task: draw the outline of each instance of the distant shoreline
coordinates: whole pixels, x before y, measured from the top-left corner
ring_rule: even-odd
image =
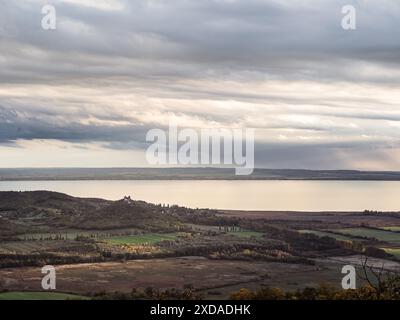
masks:
[[[304,180],[317,181],[400,181],[400,172],[396,171],[368,171],[346,170],[313,170],[291,169],[263,169],[257,168],[250,176],[236,176],[233,168],[12,168],[8,169],[0,169],[0,181],[58,181],[62,180],[69,181],[81,180],[85,181],[90,180],[197,180],[225,180],[229,181],[240,180],[246,180],[250,181],[255,180],[285,180],[300,181]]]
[[[220,209],[216,210],[218,215],[227,217],[251,219],[279,220],[292,220],[303,219],[308,217],[319,218],[330,217],[334,216],[338,217],[353,216],[370,216],[379,217],[390,216],[394,214],[399,214],[399,211],[350,211],[331,211],[327,210],[315,211],[302,211],[280,210],[224,210]]]

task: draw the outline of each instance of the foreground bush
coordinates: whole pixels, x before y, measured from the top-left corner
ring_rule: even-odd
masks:
[[[400,300],[400,277],[394,277],[386,280],[378,286],[368,284],[358,289],[350,290],[346,290],[338,289],[332,286],[322,285],[316,288],[307,288],[293,292],[285,292],[278,288],[269,288],[271,287],[262,288],[256,291],[251,291],[247,289],[241,289],[230,296],[230,299],[237,300]]]

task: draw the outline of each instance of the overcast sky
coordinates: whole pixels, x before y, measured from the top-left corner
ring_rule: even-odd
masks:
[[[256,167],[276,168],[400,170],[400,2],[396,0],[297,0],[56,0],[0,0],[0,167],[91,166],[145,166],[145,135],[148,129],[165,127],[172,116],[182,127],[205,128],[256,128]],[[357,9],[357,30],[346,31],[341,27],[342,5],[351,4]],[[41,29],[43,4],[55,5],[57,16],[57,30]]]

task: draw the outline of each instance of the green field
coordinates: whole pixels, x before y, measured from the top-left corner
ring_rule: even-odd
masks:
[[[394,256],[398,259],[400,259],[400,248],[381,248],[381,249],[390,254]]]
[[[3,293],[0,293],[0,300],[87,300],[88,298],[81,296],[69,294],[52,292],[7,292]]]
[[[251,231],[230,231],[226,234],[232,235],[243,238],[252,238],[250,237],[261,238],[263,235],[263,233]]]
[[[396,233],[388,231],[372,229],[364,228],[348,228],[346,229],[342,229],[334,230],[341,233],[350,235],[351,236],[355,236],[371,238],[375,238],[381,241],[396,243],[400,243],[400,233]]]
[[[353,241],[354,239],[350,237],[346,236],[323,231],[311,230],[299,230],[300,233],[305,233],[312,234],[316,235],[320,237],[328,237],[333,238],[337,240],[346,241]]]
[[[106,242],[113,245],[140,245],[149,244],[149,245],[158,243],[159,242],[166,240],[175,240],[178,235],[177,233],[167,234],[160,234],[151,233],[147,234],[140,235],[124,236],[118,236],[105,239]]]
[[[389,231],[400,232],[400,226],[391,226],[387,227],[382,227],[382,229]]]

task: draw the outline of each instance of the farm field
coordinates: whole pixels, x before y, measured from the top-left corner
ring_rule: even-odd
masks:
[[[231,235],[237,236],[243,238],[252,238],[250,237],[260,238],[264,235],[262,232],[258,232],[245,230],[239,230],[236,228],[235,230],[225,231],[223,227],[220,226],[206,225],[186,224],[194,231],[209,231],[222,232],[226,234]]]
[[[244,287],[252,289],[256,289],[263,285],[278,286],[284,289],[293,290],[303,287],[317,285],[322,282],[328,282],[340,286],[341,276],[340,269],[335,262],[327,261],[318,262],[318,267],[312,265],[257,261],[241,261],[208,259],[201,257],[184,257],[180,258],[172,258],[128,261],[123,263],[119,262],[96,263],[68,265],[60,265],[56,267],[57,275],[57,290],[74,293],[85,296],[88,292],[95,293],[103,290],[125,292],[131,292],[132,288],[143,289],[150,287],[162,290],[170,288],[182,289],[187,284],[193,285],[207,299],[227,299],[231,293]],[[0,282],[6,289],[15,291],[26,290],[40,290],[40,269],[33,267],[25,267],[16,269],[0,269]]]
[[[341,233],[350,235],[351,236],[356,236],[370,238],[375,238],[380,241],[390,242],[395,243],[400,243],[400,234],[389,231],[380,230],[364,228],[348,228],[344,229],[334,230]]]
[[[48,232],[42,233],[29,233],[17,236],[20,240],[40,240],[53,239],[74,240],[80,236],[86,237],[99,238],[99,239],[113,236],[117,236],[123,234],[129,234],[137,232],[142,232],[142,230],[133,228],[126,228],[128,229],[108,230],[78,230],[70,229],[52,233]]]
[[[337,234],[329,232],[324,231],[310,230],[299,230],[300,233],[307,234],[313,234],[322,237],[329,237],[333,238],[337,240],[346,241],[352,241],[357,240],[359,239],[350,238],[352,237]]]
[[[75,244],[71,241],[47,240],[42,241],[9,241],[0,243],[0,253],[8,254],[12,253],[19,254],[23,254],[33,252],[39,252],[44,250],[49,251],[56,250],[60,247],[64,247],[70,244]]]
[[[53,292],[20,292],[16,291],[18,292],[10,292],[0,293],[0,301],[3,300],[85,300],[89,298],[77,295],[61,293]]]
[[[400,232],[400,226],[389,226],[387,227],[383,227],[381,228],[388,231],[399,232]]]
[[[176,238],[179,234],[178,233],[166,234],[162,234],[151,233],[147,234],[139,235],[124,236],[120,236],[112,237],[104,240],[109,244],[114,245],[143,245],[147,244],[150,245],[158,243],[165,240],[175,240]]]
[[[388,253],[393,255],[394,256],[398,259],[400,259],[400,248],[380,248],[382,249]]]
[[[250,238],[252,237],[257,238],[261,238],[263,235],[264,234],[260,232],[248,231],[231,231],[227,232],[228,235],[232,235],[243,238]]]

